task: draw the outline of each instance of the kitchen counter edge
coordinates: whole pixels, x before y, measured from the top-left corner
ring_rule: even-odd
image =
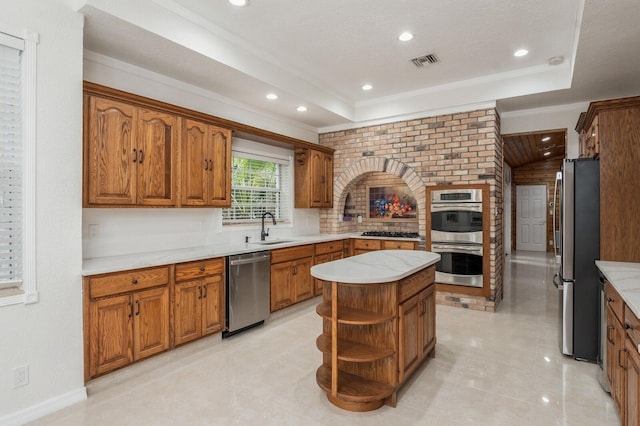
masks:
[[[596,260],[596,265],[605,277],[620,295],[627,306],[629,306],[636,317],[640,318],[640,263],[626,262],[604,261]]]

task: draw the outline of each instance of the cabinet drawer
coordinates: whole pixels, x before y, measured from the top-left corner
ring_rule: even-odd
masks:
[[[381,249],[381,245],[382,241],[381,240],[369,239],[358,239],[354,240],[354,249],[358,249],[377,250]]]
[[[624,304],[622,299],[618,293],[609,282],[606,282],[605,287],[605,298],[606,302],[611,308],[611,309],[619,321],[622,323],[624,322],[624,314],[623,310],[624,308]]]
[[[311,243],[310,245],[297,246],[273,250],[271,252],[271,264],[307,257],[312,257],[314,252],[314,247]]]
[[[435,278],[435,266],[430,266],[430,267],[419,272],[411,276],[402,279],[399,284],[399,302],[402,302],[414,295],[434,282]]]
[[[195,279],[206,276],[223,273],[225,268],[225,263],[224,258],[216,258],[214,259],[210,259],[198,261],[176,264],[175,269],[175,278],[176,282],[179,282],[187,280]]]
[[[382,242],[382,248],[388,250],[399,249],[410,250],[414,250],[415,248],[415,243],[412,241],[396,241],[386,240]]]
[[[315,254],[318,255],[336,252],[341,252],[343,249],[343,240],[334,241],[319,243],[315,244]]]
[[[143,269],[94,277],[89,278],[90,297],[95,298],[147,288],[162,285],[168,284],[169,278],[169,267],[162,267]]]
[[[640,322],[638,319],[628,306],[625,306],[624,311],[625,318],[624,325],[627,330],[627,334],[630,339],[633,343],[639,353],[640,351]]]

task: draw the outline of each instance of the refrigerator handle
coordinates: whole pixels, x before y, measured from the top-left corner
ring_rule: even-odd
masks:
[[[561,282],[560,281],[560,275],[559,273],[555,273],[553,277],[553,283],[556,288],[560,290],[563,290],[563,286]]]

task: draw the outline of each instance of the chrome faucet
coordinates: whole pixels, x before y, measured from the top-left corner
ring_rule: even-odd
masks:
[[[262,216],[262,224],[261,237],[261,241],[264,241],[265,239],[269,234],[269,228],[266,229],[266,232],[265,229],[265,218],[267,215],[271,217],[273,221],[273,225],[276,225],[276,220],[272,213],[267,211]]]

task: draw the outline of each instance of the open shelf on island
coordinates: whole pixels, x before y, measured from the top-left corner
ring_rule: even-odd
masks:
[[[394,319],[396,315],[352,309],[339,306],[338,311],[338,323],[342,324],[361,325],[370,325],[383,323]],[[325,319],[330,320],[332,319],[332,314],[331,301],[327,302],[324,302],[317,305],[316,312]]]
[[[347,340],[339,339],[338,342],[338,359],[342,361],[355,362],[370,362],[380,360],[394,355],[395,353],[394,349],[379,348],[368,345]],[[322,334],[317,338],[316,343],[319,350],[325,354],[330,355],[332,347],[332,339],[330,335]]]

